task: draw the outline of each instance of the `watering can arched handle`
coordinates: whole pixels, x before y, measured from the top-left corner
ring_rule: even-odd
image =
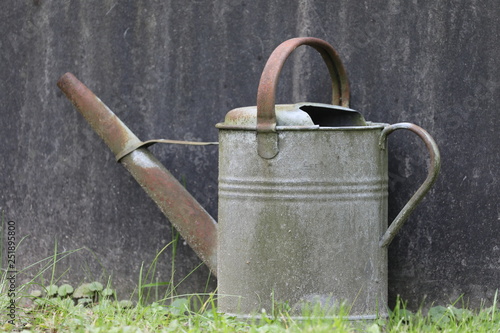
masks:
[[[427,177],[424,182],[406,204],[391,224],[381,239],[379,244],[381,247],[385,247],[389,245],[409,216],[425,195],[436,180],[441,166],[441,162],[439,150],[434,140],[427,131],[416,125],[411,123],[397,123],[384,128],[380,136],[379,144],[382,149],[386,149],[387,136],[393,132],[400,129],[407,129],[418,135],[425,143],[430,155],[430,164]]]
[[[278,143],[278,136],[275,129],[276,125],[275,102],[275,98],[279,75],[286,60],[293,51],[298,47],[302,45],[307,45],[312,47],[320,53],[328,68],[332,82],[332,104],[348,107],[350,90],[345,70],[338,54],[330,44],[320,39],[309,37],[301,37],[287,40],[278,46],[270,56],[264,68],[259,84],[257,98],[257,140],[259,157],[270,159],[276,156],[279,152]]]

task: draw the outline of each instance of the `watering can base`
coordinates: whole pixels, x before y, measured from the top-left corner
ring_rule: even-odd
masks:
[[[246,297],[223,295],[219,294],[218,301],[218,310],[222,313],[243,320],[249,320],[253,321],[265,318],[274,319],[283,315],[294,320],[306,320],[314,318],[320,318],[323,320],[335,320],[340,318],[350,321],[367,321],[379,319],[383,319],[388,317],[388,309],[385,304],[385,301],[373,302],[372,306],[362,305],[363,310],[356,306],[350,301],[323,294],[309,294],[304,296],[293,304],[276,299],[266,304],[260,304],[260,302],[249,302]],[[253,304],[253,310],[250,310],[249,303]],[[273,302],[272,306],[268,305]]]
[[[338,316],[294,316],[286,317],[294,321],[304,321],[313,319],[317,318],[322,320],[320,321],[334,321],[340,318],[353,322],[359,321],[364,323],[375,320],[387,318],[388,316],[387,314],[381,315],[370,314],[368,315]],[[268,315],[259,314],[251,315],[245,315],[230,313],[223,313],[242,321],[254,322],[258,322],[263,319],[263,316],[269,320],[277,319],[275,317]]]
[[[385,300],[374,301],[369,304],[360,304],[354,300],[346,300],[332,296],[323,294],[310,294],[290,303],[289,300],[294,298],[293,295],[284,298],[284,302],[278,299],[268,302],[258,302],[252,301],[240,296],[226,296],[219,294],[218,301],[218,310],[223,313],[245,320],[250,319],[258,319],[262,317],[269,317],[283,315],[290,316],[291,319],[300,320],[315,318],[335,319],[342,318],[350,321],[367,320],[371,320],[388,317],[388,309]]]

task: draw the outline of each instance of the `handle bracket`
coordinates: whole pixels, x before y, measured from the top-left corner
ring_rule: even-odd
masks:
[[[340,58],[337,53],[330,44],[320,39],[309,37],[301,37],[288,40],[279,45],[270,56],[264,68],[259,84],[257,98],[257,130],[258,152],[261,157],[267,159],[273,158],[279,153],[278,138],[276,130],[275,98],[279,75],[286,60],[293,51],[298,47],[302,45],[307,45],[312,47],[320,53],[328,68],[332,81],[332,104],[347,107],[349,106],[349,95],[350,91],[346,73]]]

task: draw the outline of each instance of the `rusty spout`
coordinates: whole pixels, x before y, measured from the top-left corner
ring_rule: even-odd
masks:
[[[186,241],[209,268],[214,275],[217,271],[217,225],[215,221],[157,159],[145,148],[132,149],[142,143],[95,94],[74,76],[70,73],[66,73],[58,80],[58,86],[104,141],[116,156],[122,156],[124,152],[133,151],[120,158],[120,162],[127,169],[146,192],[154,201]]]

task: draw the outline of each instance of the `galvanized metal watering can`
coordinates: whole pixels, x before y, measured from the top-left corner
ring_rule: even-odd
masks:
[[[141,141],[86,87],[71,74],[67,73],[59,80],[58,85],[107,144],[120,162],[127,168],[195,251],[218,278],[218,310],[243,316],[265,310],[269,313],[279,304],[286,303],[298,315],[306,306],[317,303],[325,307],[332,307],[345,301],[350,310],[350,319],[371,318],[387,315],[387,247],[409,215],[435,181],[440,167],[439,151],[432,137],[420,127],[409,123],[389,124],[368,122],[356,111],[349,109],[349,87],[344,68],[335,50],[327,42],[314,38],[295,38],[282,43],[271,55],[264,69],[258,89],[257,106],[234,109],[227,114],[223,123],[217,124],[219,131],[219,224],[215,222],[185,189],[151,154],[145,147],[159,141],[177,143],[170,140]],[[398,129],[406,129],[416,133],[425,143],[431,155],[428,177],[389,227],[387,219],[388,175],[386,141],[389,134]],[[290,54],[301,45],[312,46],[322,55],[332,79],[333,105],[310,103],[275,105],[275,92],[281,68]]]

